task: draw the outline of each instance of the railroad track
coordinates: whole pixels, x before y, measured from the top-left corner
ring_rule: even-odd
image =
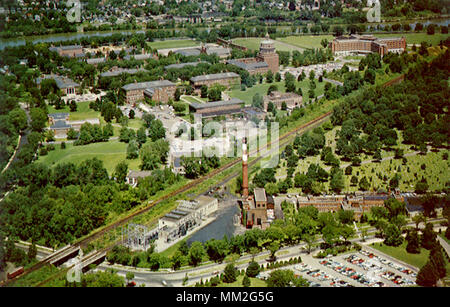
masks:
[[[24,271],[24,273],[12,279],[3,282],[2,286],[8,285],[13,281],[22,276],[24,276],[41,268],[45,265],[51,264],[52,260],[66,252],[70,248],[85,248],[91,242],[108,232],[127,223],[134,218],[147,212],[160,203],[174,196],[185,192],[213,177],[231,168],[241,162],[243,158],[237,158],[203,176],[192,181],[180,188],[151,202],[143,208],[139,209],[127,216],[105,227],[83,239],[79,240],[68,246],[58,251]],[[283,145],[287,143],[291,137],[300,131],[315,125],[325,120],[333,113],[330,111],[286,133],[277,139],[278,142],[283,141]],[[251,151],[248,155],[254,155],[272,145],[276,141],[272,141],[258,149]],[[239,172],[235,172],[227,177],[220,185],[230,180],[239,174]],[[256,164],[262,157],[261,156],[251,162],[249,166]],[[98,251],[99,253],[110,250],[112,246]]]

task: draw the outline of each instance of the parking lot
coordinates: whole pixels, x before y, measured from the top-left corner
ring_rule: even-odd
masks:
[[[390,287],[415,286],[416,274],[412,270],[372,252],[364,250],[360,250],[362,251],[349,253],[332,257],[327,257],[322,259],[314,258],[310,255],[301,255],[303,262],[299,264],[287,267],[285,269],[292,269],[296,275],[300,275],[309,281],[311,287]]]

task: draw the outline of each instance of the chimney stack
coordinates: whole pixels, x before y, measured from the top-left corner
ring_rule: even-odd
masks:
[[[243,141],[242,147],[243,151],[242,162],[242,195],[244,199],[248,199],[248,162],[247,149],[246,138],[244,138]]]

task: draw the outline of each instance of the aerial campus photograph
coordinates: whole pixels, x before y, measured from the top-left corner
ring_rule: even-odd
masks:
[[[218,301],[243,300],[245,292],[251,301],[273,301],[271,288],[322,287],[409,288],[450,287],[450,162],[449,158],[450,112],[450,0],[0,0],[0,289],[31,287],[137,287],[177,289],[176,301],[208,303],[209,295],[192,296],[189,291],[217,288],[243,292],[219,296]]]

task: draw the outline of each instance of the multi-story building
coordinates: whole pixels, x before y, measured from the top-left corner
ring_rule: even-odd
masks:
[[[235,65],[247,71],[252,75],[257,74],[266,74],[269,70],[275,73],[279,71],[279,56],[276,52],[273,42],[269,39],[267,35],[265,40],[261,41],[260,50],[258,54],[255,58],[245,58],[230,60],[227,61],[227,64]]]
[[[171,97],[173,99],[176,89],[176,84],[173,83],[167,80],[161,80],[159,81],[144,82],[136,83],[138,82],[128,84],[122,87],[122,90],[125,91],[126,99],[126,103],[132,104],[144,100],[145,96],[155,101],[167,103]]]
[[[335,38],[330,44],[331,49],[334,54],[347,55],[347,54],[358,53],[368,54],[369,53],[377,53],[383,56],[390,52],[395,52],[399,53],[406,50],[406,40],[404,37],[378,38],[371,35],[351,35],[349,36],[343,36]]]
[[[190,79],[192,85],[197,93],[200,94],[202,85],[205,85],[209,87],[215,84],[219,84],[225,86],[226,88],[230,88],[234,85],[239,85],[241,80],[239,75],[233,72],[228,72],[224,73],[221,73],[197,76]]]
[[[73,57],[84,57],[85,55],[83,51],[83,47],[80,45],[71,45],[67,46],[61,46],[55,47],[53,46],[49,48],[50,51],[57,52],[60,56]]]

